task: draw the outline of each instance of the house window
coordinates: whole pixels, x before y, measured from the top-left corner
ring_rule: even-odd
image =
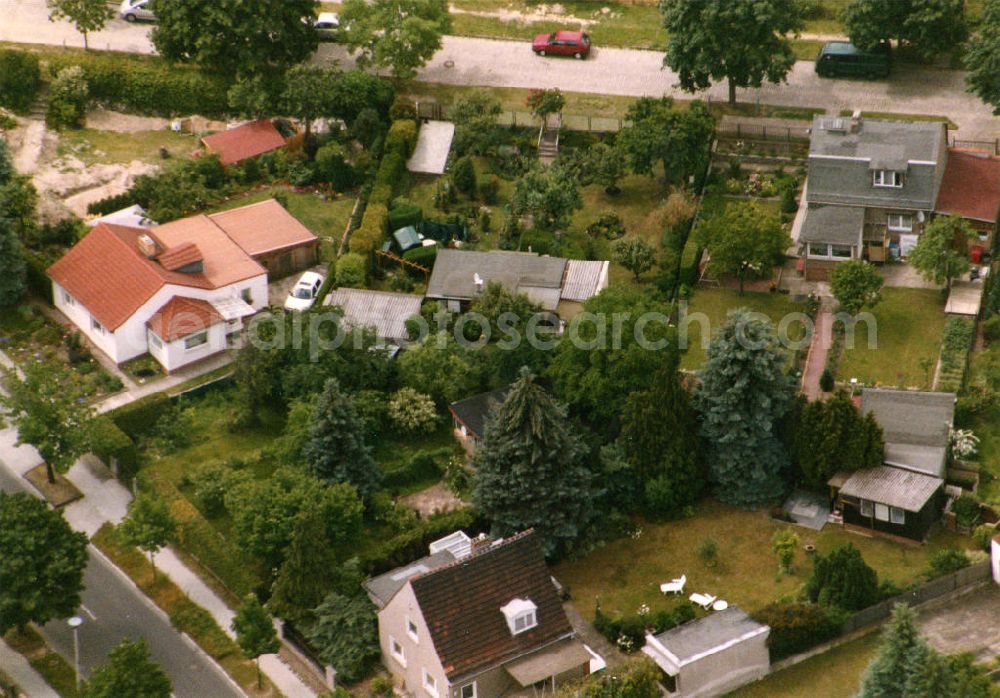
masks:
[[[537,621],[535,611],[531,610],[519,615],[514,618],[514,634],[518,634],[534,627],[537,625]]]
[[[460,690],[460,698],[477,698],[477,685],[474,681],[473,683],[462,686]]]
[[[873,502],[869,500],[861,499],[860,502],[860,512],[862,516],[869,517],[873,516]]]
[[[830,256],[836,258],[846,258],[848,259],[852,257],[852,247],[849,245],[830,245]]]
[[[162,348],[162,342],[160,338],[154,333],[150,331],[149,336],[150,342],[154,347],[158,349]]]
[[[877,520],[886,522],[889,521],[889,508],[887,505],[879,503],[875,503],[874,507],[875,513],[875,519]]]
[[[913,229],[913,219],[912,215],[906,214],[888,214],[888,228],[890,231],[907,232],[911,232]]]
[[[422,679],[423,687],[427,693],[435,697],[439,696],[436,681],[436,680],[433,676],[429,674],[425,668],[422,671]]]
[[[91,319],[92,329],[102,334],[105,334],[105,329],[101,323],[97,319],[92,317]]]
[[[902,173],[896,171],[886,170],[875,170],[873,173],[873,187],[901,188],[903,186],[902,177]]]
[[[415,623],[411,618],[407,617],[406,621],[407,623],[407,633],[412,640],[416,643],[420,642],[419,641],[417,627]]]
[[[63,300],[66,305],[71,306],[75,305],[75,300],[69,292],[64,289],[62,291],[62,296]]]
[[[905,524],[905,510],[894,507],[890,507],[890,522],[894,524]]]
[[[185,350],[190,350],[206,344],[208,341],[208,331],[203,331],[187,337],[184,341]]]
[[[537,625],[536,606],[530,599],[515,598],[500,609],[506,617],[507,623],[512,635],[516,635],[535,627]]]
[[[243,301],[249,304],[253,304],[252,293],[251,288],[243,288],[240,294]]]
[[[390,636],[389,638],[390,652],[391,656],[405,668],[406,664],[405,652],[402,646],[394,637]]]

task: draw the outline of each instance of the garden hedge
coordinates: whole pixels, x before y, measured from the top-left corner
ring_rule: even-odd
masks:
[[[438,249],[437,245],[421,247],[410,249],[403,254],[403,258],[409,261],[423,266],[429,268],[433,268],[435,262]]]
[[[170,398],[163,392],[154,393],[116,409],[108,413],[117,427],[134,440],[152,433],[157,421],[170,402]]]
[[[407,226],[415,226],[423,220],[423,213],[421,207],[414,203],[407,200],[397,200],[393,205],[389,212],[389,230],[394,231]]]
[[[221,118],[231,111],[228,105],[227,92],[232,83],[230,78],[191,67],[175,66],[156,58],[139,58],[131,55],[110,53],[58,55],[49,59],[48,73],[54,75],[67,66],[79,65],[83,70],[89,86],[91,98],[108,106],[128,112],[169,117],[184,114],[197,114],[208,117]]]
[[[362,287],[365,285],[367,270],[367,260],[362,255],[352,252],[348,252],[337,259],[335,266],[335,276],[337,286],[346,287]]]
[[[15,50],[0,50],[0,107],[5,107],[19,113],[24,113],[29,109],[41,86],[41,71],[38,57],[31,53]]]
[[[98,215],[103,216],[133,205],[136,203],[136,197],[131,189],[120,194],[107,197],[89,203],[87,207],[87,213],[91,215]]]
[[[683,250],[680,261],[680,276],[679,280],[681,284],[691,287],[698,282],[699,274],[699,265],[704,249],[696,234],[691,234],[685,244]]]
[[[464,530],[470,537],[487,530],[490,523],[472,509],[467,508],[433,516],[400,533],[393,537],[383,541],[363,557],[362,566],[367,574],[375,576],[411,562],[426,555],[430,543],[457,530]]]
[[[360,225],[352,234],[349,243],[349,251],[369,257],[374,251],[380,248],[386,237],[388,230],[388,210],[385,204],[369,202]]]
[[[409,119],[401,119],[393,122],[385,139],[384,150],[386,154],[396,152],[403,156],[404,161],[411,156],[415,147],[418,135],[418,127],[416,121]]]
[[[786,604],[776,603],[765,607],[753,615],[754,619],[771,627],[768,643],[772,662],[804,651],[840,635],[844,620],[842,612],[811,603],[792,603]]]

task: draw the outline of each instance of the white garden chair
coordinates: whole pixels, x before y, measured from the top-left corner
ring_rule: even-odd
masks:
[[[661,594],[682,594],[686,583],[686,575],[682,575],[682,577],[674,579],[671,581],[660,585]]]
[[[689,596],[690,601],[706,610],[708,610],[717,599],[718,597],[708,594],[694,593]]]

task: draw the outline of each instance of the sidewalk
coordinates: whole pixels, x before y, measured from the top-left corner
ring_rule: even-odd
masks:
[[[167,391],[181,384],[205,374],[216,370],[233,362],[234,356],[231,352],[224,352],[207,358],[189,366],[180,369],[171,374],[115,394],[110,396],[97,404],[96,408],[99,413],[105,413],[114,409],[138,400],[143,397],[154,393]]]
[[[0,638],[0,667],[16,684],[22,695],[32,698],[59,698],[58,694],[48,685],[44,679],[29,663],[25,658],[7,645],[4,641]]]

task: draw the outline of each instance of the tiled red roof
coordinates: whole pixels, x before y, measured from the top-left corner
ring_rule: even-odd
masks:
[[[470,556],[415,578],[410,582],[443,668],[449,679],[462,677],[539,648],[573,632],[554,586],[536,535],[530,530],[475,552]],[[536,605],[537,627],[513,636],[501,608],[515,598],[527,599]]]
[[[197,262],[203,261],[203,256],[197,245],[193,242],[185,242],[168,249],[158,255],[157,260],[164,268],[170,271],[175,271],[182,268]]]
[[[222,165],[230,165],[280,148],[285,145],[285,140],[270,120],[258,120],[226,131],[213,134],[202,138],[202,142],[209,152],[218,154]]]
[[[143,256],[139,251],[136,241],[139,235],[150,233],[146,230],[102,223],[96,226],[78,243],[48,269],[48,275],[78,301],[108,330],[114,331],[165,284],[169,283],[198,288],[212,288],[213,284],[203,274],[187,274],[168,270]]]
[[[248,254],[252,257],[317,242],[317,237],[274,199],[268,199],[264,201],[209,215],[209,218]]]
[[[935,208],[935,212],[955,215],[979,221],[996,222],[1000,203],[1000,158],[981,153],[953,149],[949,149],[947,163]]]
[[[222,317],[210,304],[203,300],[175,296],[157,311],[147,322],[147,326],[158,336],[165,341],[170,342],[195,333],[223,321]]]

